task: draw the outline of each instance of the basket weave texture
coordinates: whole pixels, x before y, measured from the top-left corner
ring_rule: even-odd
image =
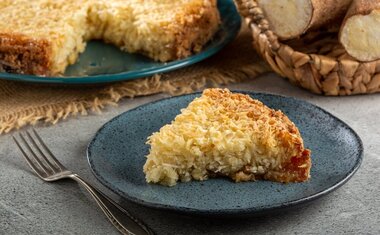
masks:
[[[300,38],[291,40],[284,42],[280,42],[274,32],[270,30],[270,26],[262,11],[258,6],[255,0],[234,0],[241,14],[245,19],[252,32],[253,38],[253,46],[271,67],[278,74],[289,79],[293,83],[318,94],[333,96],[340,96],[380,92],[380,60],[369,62],[360,62],[348,55],[339,42],[337,33],[325,32],[310,32]]]

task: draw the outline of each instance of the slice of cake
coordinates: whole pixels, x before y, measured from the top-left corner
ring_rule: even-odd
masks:
[[[0,70],[10,72],[40,75],[58,75],[63,73],[68,65],[75,63],[79,54],[84,51],[87,41],[94,39],[99,39],[113,44],[130,53],[141,53],[155,60],[164,62],[183,58],[200,51],[205,44],[209,41],[217,30],[220,22],[219,14],[215,0],[82,0],[1,0],[0,5]]]
[[[235,94],[226,89],[206,89],[201,97],[196,99],[189,104],[187,108],[182,110],[172,123],[165,126],[148,138],[148,144],[152,145],[144,167],[147,182],[171,186],[175,185],[179,181],[186,182],[192,180],[204,180],[216,176],[224,176],[232,178],[236,182],[257,180],[262,179],[286,183],[291,182],[302,182],[309,179],[311,165],[310,150],[304,148],[303,141],[297,128],[281,111],[272,110],[259,101],[242,94]]]

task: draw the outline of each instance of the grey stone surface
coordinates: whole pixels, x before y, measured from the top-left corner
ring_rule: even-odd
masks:
[[[70,119],[52,126],[42,124],[36,128],[53,151],[66,166],[103,190],[122,204],[138,217],[147,223],[158,234],[353,234],[380,234],[380,94],[348,97],[324,97],[315,95],[291,85],[276,75],[269,74],[248,82],[229,86],[234,89],[261,91],[291,96],[307,100],[324,108],[340,118],[356,130],[364,142],[365,151],[364,162],[355,176],[340,189],[312,203],[299,208],[295,208],[284,213],[254,218],[240,219],[221,219],[183,216],[144,208],[122,200],[108,191],[97,182],[89,169],[85,155],[86,146],[99,127],[116,115],[141,104],[165,97],[163,94],[154,96],[123,100],[118,108],[110,107],[103,114]],[[45,183],[34,175],[21,157],[12,140],[11,134],[0,136],[0,234],[119,234],[106,219],[89,196],[76,183],[68,181],[53,183]]]

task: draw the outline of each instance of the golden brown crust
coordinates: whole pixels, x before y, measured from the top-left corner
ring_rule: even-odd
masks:
[[[231,114],[236,113],[244,109],[253,122],[262,121],[265,123],[267,118],[273,118],[270,122],[274,122],[273,128],[280,130],[276,132],[278,141],[287,148],[291,148],[297,153],[293,156],[291,156],[287,162],[283,162],[279,169],[272,170],[264,174],[258,174],[252,171],[252,166],[248,165],[244,166],[239,172],[229,176],[237,182],[251,181],[263,178],[269,180],[285,183],[294,182],[303,182],[309,179],[311,166],[311,151],[308,149],[304,149],[303,142],[298,129],[293,122],[291,122],[287,116],[280,111],[276,111],[268,108],[264,104],[257,100],[252,99],[250,96],[237,93],[231,93],[227,90],[217,89],[209,89],[204,91],[203,95],[208,96],[219,104],[224,105],[226,109],[230,109]],[[240,106],[230,105],[231,100],[238,100]],[[233,116],[232,116],[229,118],[238,118]],[[261,115],[264,113],[268,113],[265,115]]]
[[[232,115],[243,110],[247,112],[247,116],[256,122],[261,121],[265,122],[269,118],[273,118],[275,123],[277,127],[282,128],[281,135],[288,133],[299,135],[299,131],[293,122],[291,122],[287,116],[280,111],[277,111],[269,108],[259,101],[251,98],[250,96],[238,93],[233,93],[226,89],[206,89],[203,93],[204,96],[208,97],[218,104],[224,106],[225,109],[229,110],[228,112]],[[233,105],[230,101],[237,101],[239,105]],[[298,144],[302,144],[300,138],[295,140]],[[229,118],[238,118],[238,116],[232,116]]]
[[[202,48],[212,37],[216,32],[220,23],[220,18],[219,13],[216,9],[216,1],[212,0],[208,6],[203,6],[202,8],[196,7],[189,7],[181,14],[177,14],[175,22],[170,28],[174,32],[175,36],[175,43],[176,44],[172,45],[173,51],[171,60],[179,59],[184,58],[194,53],[200,52]]]
[[[10,34],[0,33],[0,70],[10,72],[25,74],[48,75],[50,74],[51,60],[51,46],[47,40],[36,40],[26,36],[19,34]]]

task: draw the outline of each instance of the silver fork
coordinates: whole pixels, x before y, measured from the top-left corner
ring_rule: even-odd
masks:
[[[33,128],[32,133],[26,130],[25,134],[20,133],[19,138],[13,137],[14,140],[29,165],[42,180],[50,182],[68,178],[76,181],[86,189],[94,199],[111,223],[123,234],[129,235],[154,234],[151,230],[118,205],[118,204],[95,188],[87,183],[77,175],[66,169],[56,158],[49,149],[35,130]]]

